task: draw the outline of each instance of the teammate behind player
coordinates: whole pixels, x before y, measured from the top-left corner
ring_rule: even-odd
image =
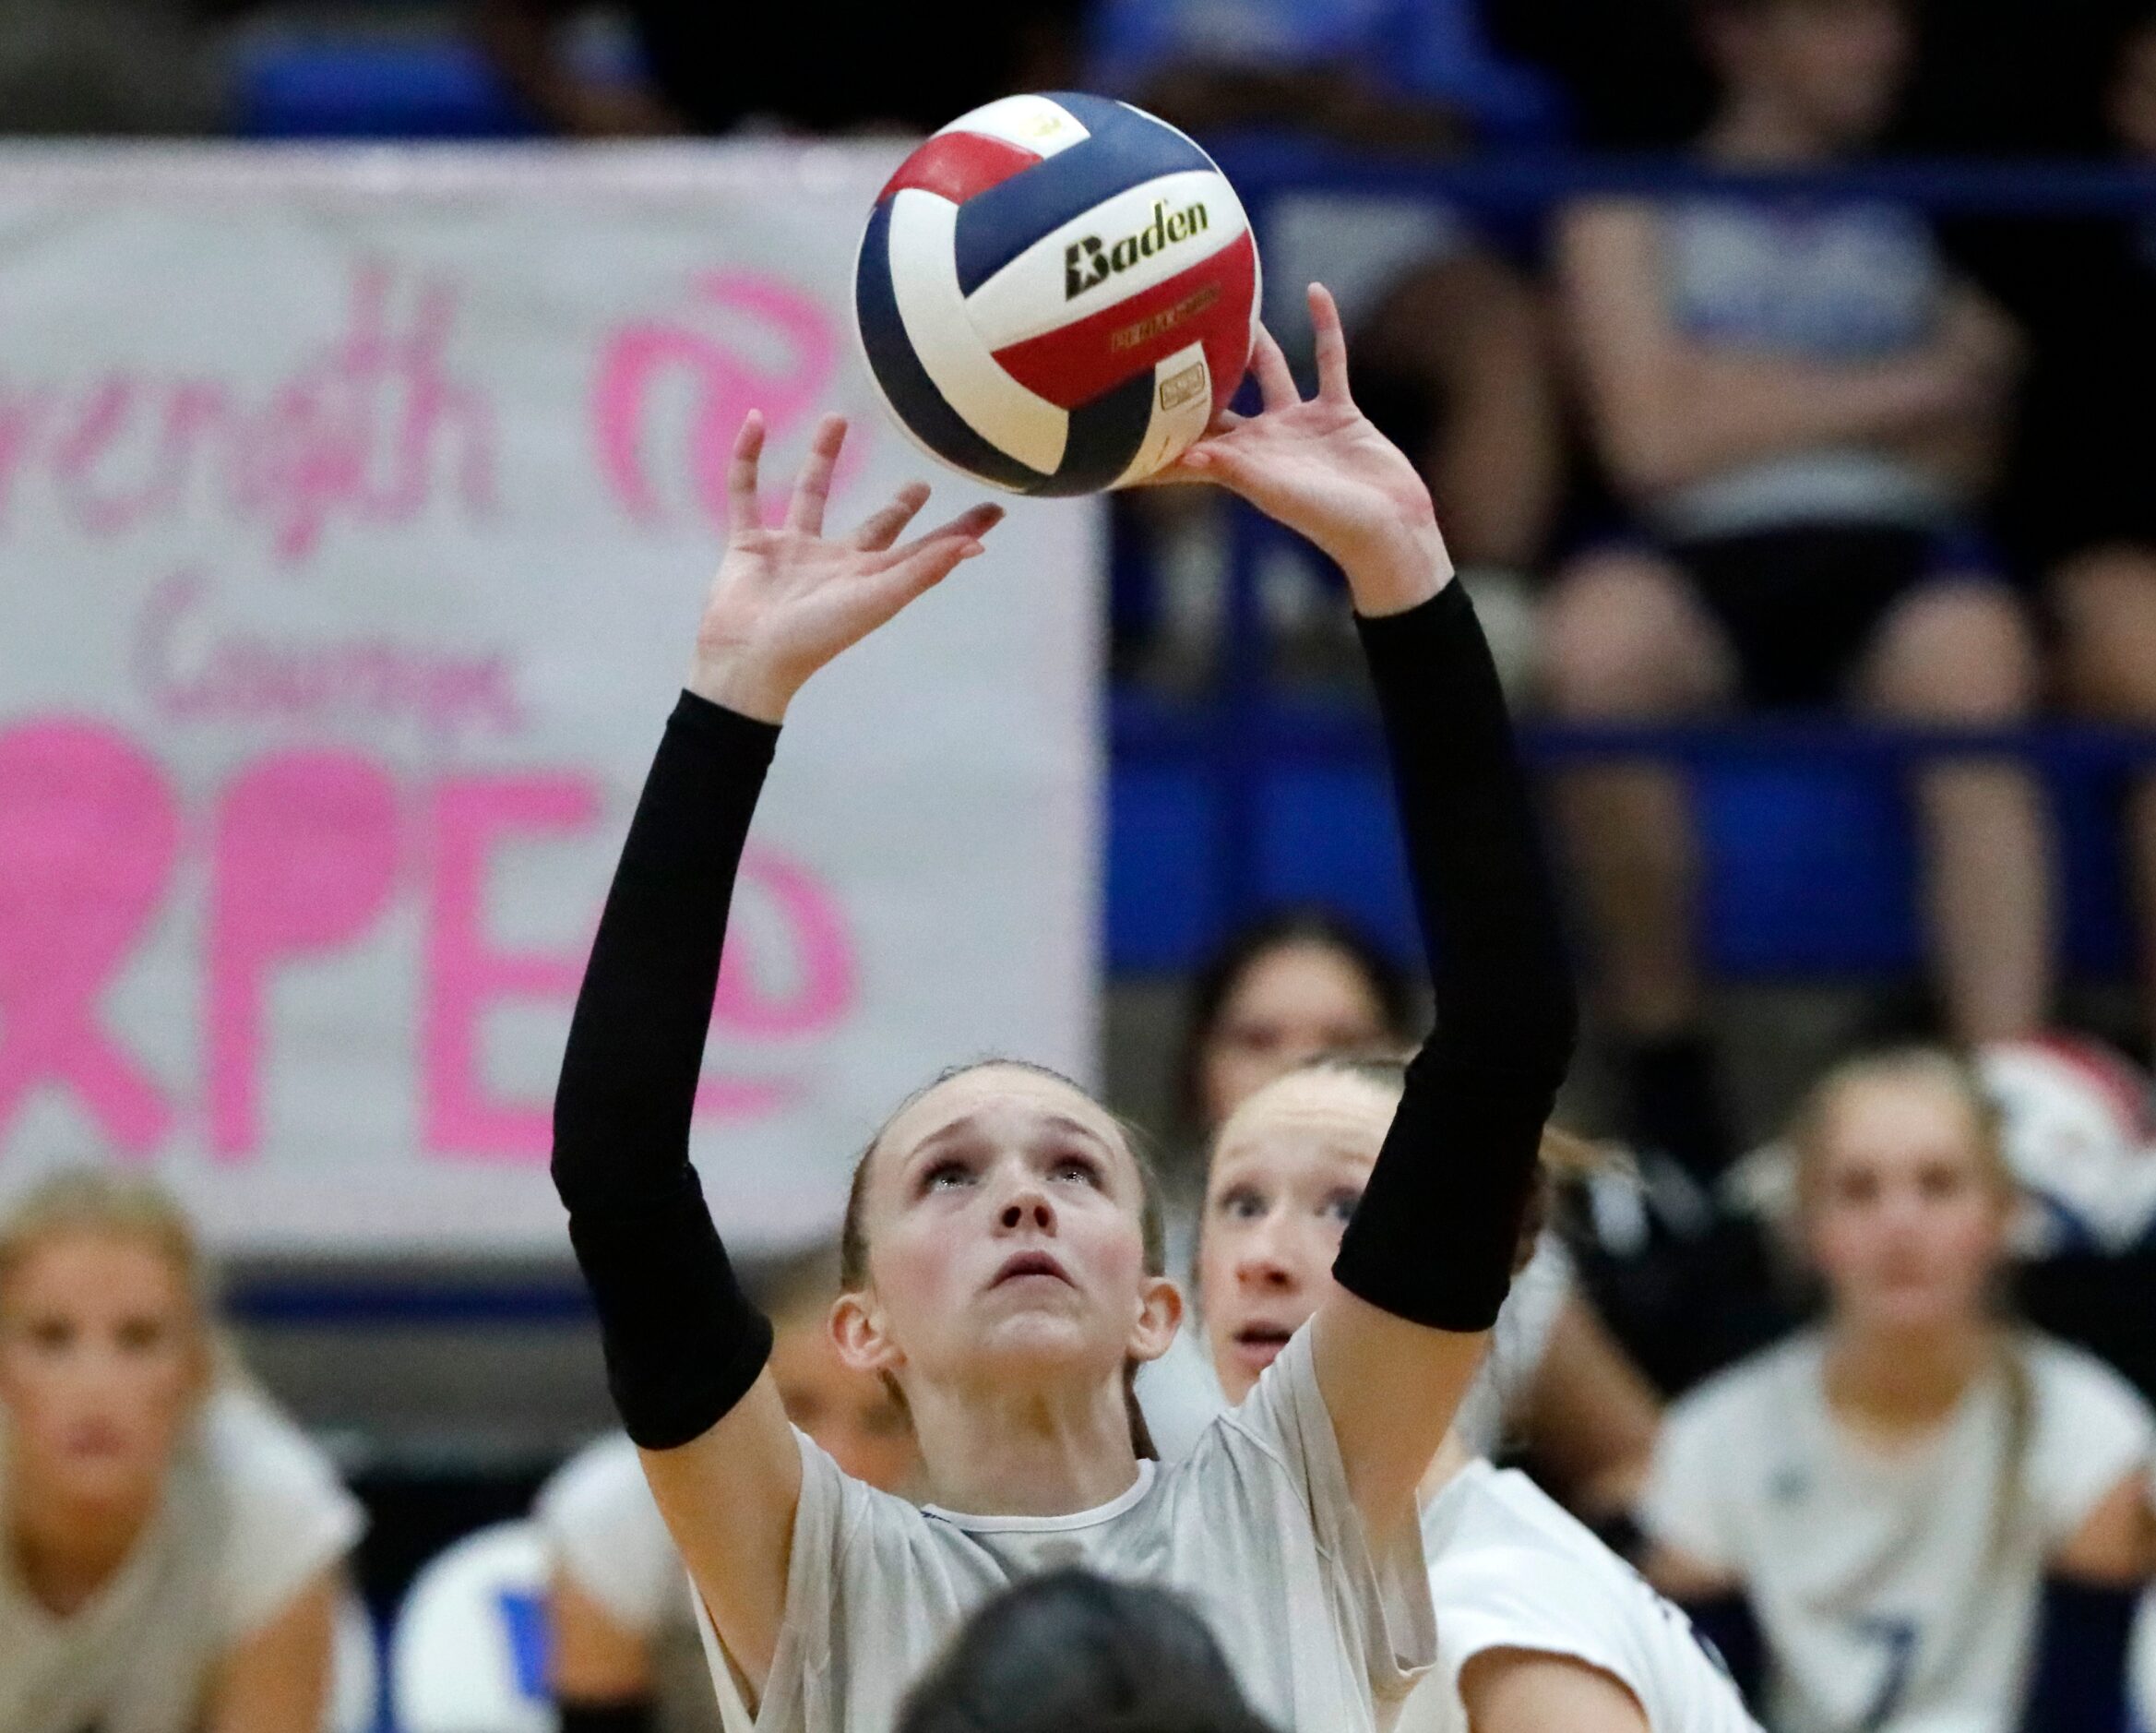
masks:
[[[1814,1090],[1793,1129],[1803,1241],[1828,1291],[1825,1322],[1717,1376],[1671,1410],[1640,1513],[1657,1581],[1687,1603],[1744,1597],[1765,1642],[1767,1719],[1792,1733],[2003,1733],[2020,1725],[2114,1733],[2122,1724],[2123,1655],[2134,1590],[2150,1565],[2145,1474],[2151,1454],[2151,1417],[2125,1381],[2089,1357],[2002,1321],[1992,1304],[2017,1189],[2000,1150],[1994,1110],[1970,1067],[1946,1052],[1913,1048],[1859,1058],[1832,1070]]]
[[[687,1576],[649,1489],[632,1441],[618,1433],[594,1442],[565,1464],[542,1490],[533,1512],[551,1553],[552,1687],[562,1733],[686,1733],[721,1725],[703,1661]],[[886,1491],[905,1489],[919,1464],[904,1406],[882,1380],[844,1366],[828,1326],[839,1285],[836,1247],[822,1247],[787,1257],[754,1283],[751,1297],[773,1322],[771,1370],[789,1419],[833,1458],[842,1471]]]
[[[1498,1471],[1450,1439],[1423,1476],[1422,1529],[1435,1619],[1438,1667],[1408,1700],[1400,1728],[1481,1733],[1757,1733],[1734,1688],[1678,1612],[1521,1473]],[[1222,1128],[1210,1165],[1198,1263],[1201,1320],[1229,1400],[1242,1401],[1333,1291],[1331,1266],[1344,1229],[1358,1209],[1401,1094],[1399,1068],[1364,1061],[1317,1059],[1252,1095]],[[1547,1136],[1545,1163],[1577,1160],[1560,1133]],[[1522,1262],[1535,1246],[1531,1231],[1519,1243]]]
[[[825,537],[821,521],[844,424],[826,420],[780,528],[763,529],[756,491],[761,421],[745,424],[731,469],[733,532],[700,627],[696,658],[625,847],[573,1022],[556,1106],[554,1173],[600,1314],[615,1399],[710,1619],[715,1677],[730,1724],[814,1733],[887,1726],[910,1683],[976,1607],[1013,1580],[1076,1561],[1191,1594],[1260,1712],[1288,1726],[1363,1733],[1379,1727],[1429,1655],[1428,1606],[1412,1502],[1503,1301],[1542,1127],[1568,1059],[1577,1011],[1560,924],[1494,668],[1412,464],[1353,406],[1337,311],[1313,289],[1319,395],[1304,402],[1269,338],[1256,354],[1263,412],[1223,419],[1176,466],[1183,480],[1217,481],[1316,544],[1347,576],[1386,723],[1439,1010],[1338,1261],[1338,1287],[1261,1388],[1172,1465],[1148,1464],[1127,1404],[1130,1368],[1168,1345],[1182,1299],[1161,1272],[1157,1205],[1122,1128],[1079,1088],[1018,1064],[969,1066],[906,1101],[870,1142],[857,1173],[835,1332],[850,1364],[892,1377],[912,1414],[933,1508],[923,1510],[855,1482],[790,1430],[768,1362],[769,1327],[742,1298],[687,1160],[687,1134],[735,869],[786,706],[805,679],[977,551],[1000,512],[978,508],[906,548],[890,547],[923,496],[911,489],[850,537]]]
[[[43,1181],[0,1225],[0,1728],[31,1733],[309,1733],[327,1725],[344,1560],[363,1526],[360,1510],[317,1450],[220,1361],[206,1263],[178,1207],[148,1182],[85,1169]]]

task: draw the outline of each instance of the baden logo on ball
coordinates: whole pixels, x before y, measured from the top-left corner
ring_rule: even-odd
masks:
[[[1179,131],[1129,105],[1078,92],[1003,98],[953,122],[910,155],[881,192],[866,226],[855,272],[856,323],[872,377],[896,421],[926,453],[974,478],[1016,492],[1069,496],[1131,484],[1175,460],[1226,405],[1244,376],[1254,340],[1261,279],[1250,222],[1232,187],[1206,152]]]

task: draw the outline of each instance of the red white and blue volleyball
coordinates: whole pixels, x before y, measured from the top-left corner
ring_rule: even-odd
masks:
[[[1077,495],[1130,484],[1173,462],[1234,394],[1249,359],[1259,298],[1259,266],[1247,216],[1223,173],[1187,136],[1130,105],[1084,93],[1009,96],[971,112],[929,138],[905,161],[880,193],[859,253],[855,287],[858,327],[871,374],[896,420],[929,455],[983,482],[1030,495]]]

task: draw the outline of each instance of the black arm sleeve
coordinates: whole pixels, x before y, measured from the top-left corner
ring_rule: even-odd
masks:
[[[1468,596],[1457,582],[1407,613],[1358,622],[1382,714],[1436,1006],[1435,1029],[1410,1064],[1404,1095],[1334,1267],[1341,1285],[1377,1308],[1423,1325],[1462,1333],[1489,1329],[1507,1290],[1519,1227],[1532,1186],[1543,1129],[1569,1061],[1578,1017],[1560,917],[1494,664]]]
[[[596,1703],[564,1701],[557,1703],[557,1733],[655,1733],[658,1724],[650,1700],[636,1699],[606,1703]]]
[[[779,731],[684,692],[651,767],[605,906],[573,1018],[555,1100],[552,1177],[569,1214],[569,1235],[599,1314],[612,1393],[631,1439],[647,1449],[676,1448],[705,1432],[745,1395],[770,1353],[771,1328],[742,1295],[688,1160],[690,1123],[735,873]]]
[[[2025,1693],[2020,1733],[2112,1733],[2129,1725],[2128,1673],[2133,1628],[2141,1599],[2140,1585],[2127,1587],[2087,1583],[2052,1574],[2044,1580],[2034,1656]]]

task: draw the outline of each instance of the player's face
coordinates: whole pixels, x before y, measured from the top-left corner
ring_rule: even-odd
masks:
[[[1382,1049],[1390,1040],[1382,1009],[1354,962],[1331,947],[1317,942],[1295,942],[1264,952],[1243,974],[1222,1006],[1202,1059],[1201,1088],[1208,1126],[1215,1129],[1258,1088],[1322,1053]]]
[[[1332,1262],[1384,1140],[1394,1107],[1392,1094],[1362,1078],[1332,1071],[1304,1071],[1279,1080],[1248,1100],[1223,1127],[1209,1171],[1198,1259],[1201,1307],[1208,1346],[1225,1395],[1239,1404],[1290,1338],[1333,1290]]]
[[[1806,1222],[1812,1255],[1828,1287],[1838,1320],[1860,1328],[1918,1333],[1963,1324],[1984,1315],[1987,1285],[2002,1253],[2009,1205],[1982,1152],[1981,1132],[1968,1103],[1946,1083],[1929,1078],[1888,1076],[1860,1079],[1845,1086],[1828,1107],[1806,1178]]]
[[[1774,102],[1827,148],[1854,148],[1873,141],[1888,125],[1903,85],[1912,49],[1912,32],[1902,7],[1896,0],[1780,0],[1749,18],[1731,22],[1730,64],[1741,82],[1769,94]]]
[[[918,1460],[911,1426],[904,1409],[881,1378],[847,1367],[831,1334],[827,1314],[819,1309],[780,1320],[769,1366],[789,1419],[830,1455],[846,1474],[889,1492],[899,1490],[911,1479]]]
[[[4,1407],[9,1445],[24,1480],[48,1498],[85,1511],[134,1511],[153,1500],[203,1386],[207,1355],[195,1306],[182,1274],[150,1243],[121,1234],[69,1232],[50,1237],[23,1259],[0,1296],[0,1407]]]
[[[928,1092],[887,1127],[868,1177],[863,1220],[868,1241],[868,1290],[841,1300],[834,1329],[852,1366],[896,1374],[911,1397],[915,1379],[946,1387],[1065,1383],[1119,1377],[1126,1359],[1156,1357],[1167,1346],[1181,1309],[1173,1286],[1146,1271],[1143,1180],[1115,1121],[1083,1094],[1055,1080],[1016,1068],[988,1067],[969,1071]]]

